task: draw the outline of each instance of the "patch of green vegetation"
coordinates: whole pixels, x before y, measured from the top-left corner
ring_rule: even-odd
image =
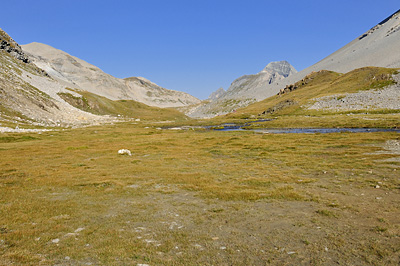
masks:
[[[328,217],[332,217],[337,218],[337,216],[334,212],[327,210],[317,210],[316,213],[318,213],[320,215]]]
[[[85,146],[73,147],[68,147],[67,150],[85,150],[89,148],[88,146],[84,145]]]
[[[5,143],[20,142],[25,141],[38,140],[38,138],[28,135],[8,135],[6,136],[0,136],[0,143]]]
[[[82,96],[76,96],[69,93],[58,93],[58,95],[71,105],[84,111],[99,115],[108,115],[122,117],[146,119],[147,120],[172,120],[185,121],[190,119],[175,109],[169,108],[161,108],[153,107],[131,100],[122,100],[114,101],[104,97],[85,91],[79,91],[74,91]]]
[[[377,226],[373,228],[373,232],[374,231],[381,233],[385,232],[389,229],[388,228],[380,226]]]

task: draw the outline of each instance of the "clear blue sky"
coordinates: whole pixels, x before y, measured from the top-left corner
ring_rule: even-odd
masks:
[[[35,42],[44,43],[67,52],[101,68],[105,72],[117,77],[143,76],[163,87],[186,92],[203,99],[220,87],[227,89],[232,81],[242,75],[257,73],[271,61],[287,60],[299,71],[322,59],[354,39],[399,9],[400,5],[399,0],[342,0],[332,1],[310,0],[301,1],[295,0],[278,1],[260,0],[124,0],[11,0],[1,6],[0,27],[8,33],[20,44]]]

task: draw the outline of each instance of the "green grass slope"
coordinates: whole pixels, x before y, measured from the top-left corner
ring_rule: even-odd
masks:
[[[75,96],[69,93],[59,93],[60,97],[73,106],[82,110],[88,112],[98,115],[105,115],[126,117],[150,120],[188,120],[189,118],[175,109],[169,108],[163,108],[151,107],[145,104],[132,100],[122,100],[114,101],[104,97],[85,91],[76,91],[70,90],[79,93],[82,97]]]

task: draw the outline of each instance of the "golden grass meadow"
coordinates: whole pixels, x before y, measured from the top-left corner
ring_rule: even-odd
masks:
[[[400,140],[399,134],[394,132],[310,134],[262,134],[249,131],[172,130],[160,128],[160,124],[153,122],[129,123],[35,133],[4,133],[0,137],[0,265],[334,265],[398,265],[400,256],[400,205],[399,152],[395,150]],[[126,148],[132,152],[132,156],[118,154],[118,150]]]

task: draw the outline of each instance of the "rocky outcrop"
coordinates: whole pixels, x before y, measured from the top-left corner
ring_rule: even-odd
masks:
[[[261,115],[272,114],[285,108],[294,105],[298,103],[293,100],[289,99],[287,99],[268,109],[261,113],[263,114]]]
[[[29,63],[30,61],[28,57],[23,51],[19,45],[19,44],[14,41],[9,35],[0,28],[0,50],[3,50],[25,63]]]
[[[285,88],[280,89],[280,90],[277,95],[281,95],[289,93],[296,90],[301,87],[305,85],[306,85],[313,80],[315,75],[317,74],[329,72],[330,71],[323,70],[316,72],[312,72],[302,79],[294,84],[286,85]]]

